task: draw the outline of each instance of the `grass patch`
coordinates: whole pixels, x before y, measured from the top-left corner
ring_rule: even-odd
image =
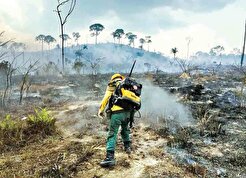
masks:
[[[40,135],[41,137],[45,137],[52,134],[56,133],[56,127],[55,125],[56,119],[51,116],[45,108],[43,109],[35,109],[35,114],[33,115],[29,115],[26,121],[27,125],[27,129],[28,127],[26,134],[29,135]]]
[[[10,115],[6,115],[6,116],[3,121],[0,122],[0,150],[2,150],[4,146],[10,147],[18,145],[21,145],[23,141],[23,125],[24,123],[20,121],[16,121],[12,119]]]
[[[0,150],[2,151],[6,151],[18,148],[24,146],[28,143],[37,141],[51,135],[54,135],[58,133],[55,125],[56,119],[51,116],[46,109],[40,109],[42,108],[38,109],[35,109],[35,113],[30,115],[25,119],[12,119],[11,115],[6,115],[6,116],[0,123]]]

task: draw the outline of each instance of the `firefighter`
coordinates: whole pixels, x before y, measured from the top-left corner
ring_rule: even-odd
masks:
[[[114,156],[116,144],[117,142],[117,135],[120,125],[121,127],[121,135],[126,153],[130,154],[131,152],[131,147],[130,132],[129,125],[130,117],[132,116],[130,111],[125,111],[122,107],[112,104],[111,105],[112,96],[114,92],[116,87],[121,83],[124,78],[122,75],[118,74],[114,74],[111,78],[111,79],[107,87],[106,92],[102,101],[98,112],[98,116],[103,119],[105,111],[105,109],[107,114],[109,114],[110,122],[108,135],[107,139],[106,150],[106,158],[99,164],[103,167],[111,167],[115,165],[116,163]]]

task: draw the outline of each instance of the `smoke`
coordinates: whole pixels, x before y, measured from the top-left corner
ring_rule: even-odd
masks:
[[[158,124],[162,122],[163,122],[163,120],[177,123],[181,126],[187,126],[191,124],[193,120],[191,113],[188,108],[180,103],[177,102],[177,98],[159,87],[155,86],[154,86],[149,82],[144,82],[143,87],[141,98],[142,100],[142,114],[144,118],[145,118],[152,123],[154,123]]]
[[[116,72],[127,73],[130,69],[133,62],[136,58],[137,62],[134,71],[140,73],[150,71],[154,72],[155,71],[160,70],[167,73],[172,73],[183,72],[178,64],[178,63],[173,60],[173,58],[157,52],[149,52],[137,48],[133,48],[126,45],[121,45],[110,43],[105,43],[103,44],[96,44],[98,45],[86,44],[87,48],[85,50],[83,45],[79,46],[68,47],[65,49],[66,67],[66,71],[69,73],[75,73],[75,70],[73,68],[74,62],[76,58],[75,52],[78,50],[82,50],[82,54],[81,61],[86,65],[83,69],[86,75],[92,72],[90,65],[86,59],[86,56],[92,54],[92,62],[98,58],[102,58],[102,61],[98,63],[97,73],[111,73]],[[201,69],[205,69],[209,68],[217,70],[222,65],[231,65],[236,63],[240,61],[240,55],[228,54],[222,54],[218,56],[213,56],[208,53],[206,53],[199,51],[195,56],[191,56],[189,62],[187,63],[193,66],[197,66]],[[24,55],[19,56],[17,62],[16,66],[22,66],[26,63],[26,67],[32,62],[39,60],[40,62],[39,64],[44,67],[50,62],[54,63],[60,70],[62,67],[60,49],[56,49],[48,50],[41,51],[36,51],[30,52],[26,51]],[[6,60],[12,61],[13,57],[10,55]],[[23,51],[17,51],[18,54]]]
[[[177,66],[170,66],[170,58],[154,52],[148,52],[137,48],[133,48],[126,45],[120,45],[109,43],[104,44],[100,44],[94,45],[88,44],[86,49],[83,49],[83,45],[74,47],[67,47],[65,50],[65,58],[67,59],[66,66],[66,70],[71,73],[75,73],[73,66],[74,62],[76,58],[75,52],[81,49],[83,54],[81,58],[81,61],[86,64],[85,70],[84,70],[86,74],[91,73],[91,69],[90,65],[86,59],[88,55],[92,55],[93,61],[98,58],[103,58],[99,64],[99,68],[98,72],[102,73],[119,72],[129,72],[132,64],[135,59],[142,62],[137,62],[135,67],[134,72],[146,72],[147,70],[154,71],[158,69],[167,72],[177,72]],[[41,65],[44,66],[51,62],[55,64],[60,69],[62,68],[60,50],[56,48],[57,49],[48,50],[45,48],[43,52],[41,51],[35,51],[31,52],[26,51],[24,56],[20,56],[17,61],[18,66],[23,65],[23,63],[27,62],[27,67],[32,61],[39,60]],[[11,61],[13,56],[10,56],[7,60]],[[145,67],[147,62],[150,66],[149,68]],[[17,51],[17,53],[21,53],[23,51]]]

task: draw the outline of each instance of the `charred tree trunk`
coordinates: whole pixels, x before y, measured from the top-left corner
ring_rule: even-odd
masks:
[[[6,102],[8,98],[8,102],[10,97],[12,86],[11,88],[12,82],[12,74],[14,70],[12,67],[12,64],[9,64],[6,70],[5,77],[6,75],[6,83],[4,91],[2,97],[1,105],[6,108],[7,106]]]
[[[42,40],[42,59],[44,55],[43,49],[43,46],[44,40]]]
[[[12,91],[13,81],[12,83],[13,72],[17,69],[11,69],[9,76],[9,88],[10,86],[9,91],[8,102],[10,102],[10,98]]]
[[[62,66],[64,72],[65,59],[64,46],[64,28],[61,22],[61,34],[62,38],[61,36],[62,42],[61,48],[62,52]]]
[[[245,27],[244,40],[242,53],[241,60],[241,67],[243,64],[244,56],[245,48],[246,34],[246,20],[245,23]]]
[[[76,0],[64,0],[62,1],[58,0],[58,4],[56,8],[56,11],[58,15],[59,19],[59,21],[61,29],[61,35],[62,43],[61,47],[62,59],[62,67],[64,73],[65,65],[65,60],[64,43],[64,25],[66,24],[67,20],[68,17],[70,16],[74,9],[76,4]],[[66,14],[64,18],[62,17],[61,10],[60,11],[61,6],[62,6],[69,2],[69,1],[71,2],[70,7],[67,14]]]
[[[9,76],[7,72],[6,77],[6,85],[3,96],[2,101],[2,106],[5,107],[6,107],[6,101],[5,103],[7,95],[9,88]]]
[[[28,75],[30,70],[28,70],[24,75],[22,79],[22,81],[20,90],[20,94],[19,105],[23,104],[22,103],[23,96],[24,92],[24,88],[27,82]]]
[[[24,84],[25,84],[23,80],[22,83],[20,90],[20,94],[19,105],[23,104],[22,103],[23,96]]]
[[[96,31],[95,40],[95,44],[97,44],[97,37],[98,35]]]
[[[30,65],[25,73],[22,78],[22,81],[20,89],[20,94],[19,105],[20,105],[22,104],[23,96],[25,88],[25,85],[27,85],[28,79],[29,74],[34,67],[38,62],[37,60],[34,64],[30,64]]]

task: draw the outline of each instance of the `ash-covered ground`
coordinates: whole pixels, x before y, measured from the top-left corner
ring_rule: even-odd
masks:
[[[130,157],[123,153],[121,141],[118,142],[116,158],[118,163],[114,169],[100,169],[99,162],[104,158],[107,124],[107,120],[102,121],[96,116],[100,101],[104,94],[110,74],[99,75],[73,75],[60,77],[48,76],[32,76],[32,84],[28,92],[24,95],[23,104],[18,106],[18,92],[15,93],[15,86],[7,108],[1,110],[0,115],[3,119],[7,113],[16,118],[23,118],[32,113],[34,108],[41,107],[46,107],[57,120],[57,126],[61,133],[57,136],[49,137],[34,143],[30,143],[18,148],[13,148],[7,151],[2,151],[0,159],[0,177],[117,177],[237,177],[246,177],[246,164],[245,160],[246,154],[246,108],[243,76],[231,73],[229,69],[224,69],[214,73],[202,73],[197,71],[190,76],[180,77],[180,74],[151,73],[134,75],[135,78],[143,83],[141,119],[137,113],[132,131],[133,145],[133,152]]]

